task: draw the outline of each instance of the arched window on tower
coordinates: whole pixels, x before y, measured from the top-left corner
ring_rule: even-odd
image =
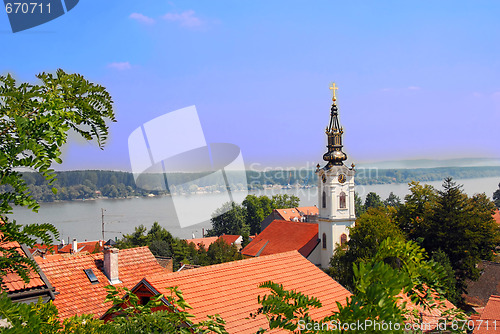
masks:
[[[341,192],[339,198],[339,208],[344,209],[346,208],[346,194],[343,192]]]
[[[326,208],[326,193],[327,192],[323,191],[322,198],[322,208]]]
[[[326,235],[327,234],[323,233],[322,238],[322,246],[325,250],[327,248],[327,244]]]
[[[343,234],[341,234],[340,238],[340,242],[341,246],[345,245],[347,242],[347,236],[344,232]]]

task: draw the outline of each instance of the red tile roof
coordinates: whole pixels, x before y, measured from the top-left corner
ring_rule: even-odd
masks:
[[[301,217],[300,213],[298,212],[296,208],[288,208],[284,209],[275,209],[275,211],[279,213],[279,215],[284,219],[282,220],[293,221],[296,219],[296,221],[299,221]]]
[[[500,333],[500,296],[492,295],[489,299],[483,311],[480,316],[480,320],[476,322],[476,328],[473,333],[475,334],[479,334],[483,333],[487,334],[494,333]]]
[[[223,235],[218,238],[223,240],[230,245],[236,243],[236,241],[242,236],[238,235]]]
[[[306,215],[318,215],[319,213],[319,209],[315,206],[310,206],[308,207],[287,208],[285,209],[275,209],[276,212],[281,216],[283,220],[292,221],[301,221],[303,216]]]
[[[274,220],[267,228],[253,239],[246,247],[242,249],[241,254],[248,256],[260,256],[281,253],[293,250],[299,251],[303,256],[307,257],[318,244],[318,225],[314,223],[295,222],[279,220]]]
[[[309,206],[307,207],[301,207],[295,208],[303,215],[317,215],[319,214],[319,210],[318,207],[314,206]]]
[[[205,249],[209,249],[207,248],[213,243],[218,240],[219,237],[215,236],[216,237],[209,237],[199,238],[187,239],[185,240],[188,244],[191,243],[191,242],[195,244],[196,248],[198,249],[200,245],[203,245]]]
[[[85,242],[77,242],[77,252],[86,252],[84,251],[91,253],[95,252],[97,250],[98,252],[102,252],[104,246],[100,246],[100,241],[87,241]],[[59,249],[57,253],[71,253],[72,251],[72,244],[67,244]],[[104,242],[101,243],[102,244],[104,244]]]
[[[229,333],[235,333],[239,334],[254,333],[261,327],[268,328],[268,323],[265,316],[261,315],[253,319],[247,319],[251,313],[255,313],[260,305],[257,301],[257,296],[266,294],[269,290],[258,288],[259,284],[270,280],[283,285],[285,289],[298,291],[310,296],[318,297],[324,306],[319,309],[311,309],[310,313],[314,320],[318,320],[338,310],[336,302],[345,305],[346,299],[351,293],[296,251],[292,251],[273,255],[236,261],[173,273],[158,275],[149,275],[145,278],[159,293],[167,294],[167,287],[178,286],[183,293],[186,300],[194,309],[188,311],[194,315],[196,320],[205,320],[207,315],[219,314],[226,322],[226,328]]]
[[[3,278],[3,285],[1,288],[2,291],[7,291],[8,293],[12,293],[25,291],[31,289],[43,288],[47,286],[42,279],[39,273],[31,270],[29,275],[30,279],[30,283],[25,283],[22,279],[17,273],[11,272],[7,273]],[[9,249],[13,248],[23,256],[27,256],[21,246],[18,242],[2,242],[0,245],[0,255],[4,256],[1,249]],[[0,239],[2,236],[0,233]]]
[[[102,269],[103,253],[91,254],[77,254],[71,255],[50,255],[45,258],[35,257],[38,264],[58,293],[55,298],[54,305],[58,308],[60,317],[64,319],[78,314],[90,313],[100,317],[111,305],[102,303],[107,294],[104,287],[110,284]],[[158,263],[147,246],[120,250],[118,254],[119,278],[122,283],[114,285],[131,288],[147,275],[161,274],[167,272]],[[100,283],[92,284],[83,269],[91,269]]]
[[[498,209],[497,209],[494,214],[493,217],[497,223],[498,224],[500,225],[500,210]]]

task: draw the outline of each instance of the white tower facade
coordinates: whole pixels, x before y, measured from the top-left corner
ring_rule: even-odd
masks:
[[[322,169],[318,163],[316,172],[318,176],[318,206],[319,210],[318,225],[318,229],[320,241],[320,261],[321,267],[326,268],[329,266],[330,260],[337,245],[343,245],[348,241],[349,235],[349,231],[348,227],[354,226],[356,217],[355,212],[354,178],[355,174],[354,163],[350,168],[343,165],[348,156],[342,151],[342,140],[343,130],[339,122],[335,91],[337,88],[334,84],[329,88],[333,90],[333,103],[331,109],[330,123],[326,130],[326,134],[328,139],[328,152],[324,154],[323,159],[328,162]]]

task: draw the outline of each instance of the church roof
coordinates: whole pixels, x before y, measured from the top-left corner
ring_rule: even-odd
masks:
[[[318,225],[314,223],[295,222],[291,221],[275,220],[250,242],[246,247],[242,249],[241,253],[246,256],[250,256],[254,257],[275,254],[295,250],[306,257],[312,252],[319,242],[318,235]]]

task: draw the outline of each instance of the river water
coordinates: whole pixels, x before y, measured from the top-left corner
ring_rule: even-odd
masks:
[[[146,197],[122,199],[103,199],[83,201],[75,201],[51,203],[42,203],[38,214],[24,208],[17,208],[9,218],[16,219],[18,223],[24,224],[33,223],[50,223],[58,228],[61,238],[65,240],[76,238],[80,241],[100,239],[102,234],[102,209],[104,209],[105,239],[114,238],[133,232],[135,227],[142,224],[149,228],[154,222],[158,222],[175,236],[182,238],[201,237],[202,230],[210,228],[211,224],[208,220],[202,223],[184,228],[180,228],[171,196],[163,197]],[[500,182],[500,177],[454,180],[459,184],[463,184],[463,189],[469,196],[478,193],[484,193],[491,198],[493,192],[497,189]],[[222,194],[197,194],[176,197],[176,201],[181,201],[182,207],[192,207],[192,210],[187,210],[179,214],[187,215],[196,213],[200,206],[212,207],[221,201]],[[392,192],[402,199],[409,193],[407,184],[383,184],[379,185],[370,185],[356,186],[356,190],[362,198],[369,192],[375,192],[385,199]],[[301,206],[311,206],[317,204],[317,188],[309,188],[305,189],[269,189],[254,193],[258,195],[265,195],[284,194],[295,195],[299,197]],[[425,182],[440,190],[442,181]]]

